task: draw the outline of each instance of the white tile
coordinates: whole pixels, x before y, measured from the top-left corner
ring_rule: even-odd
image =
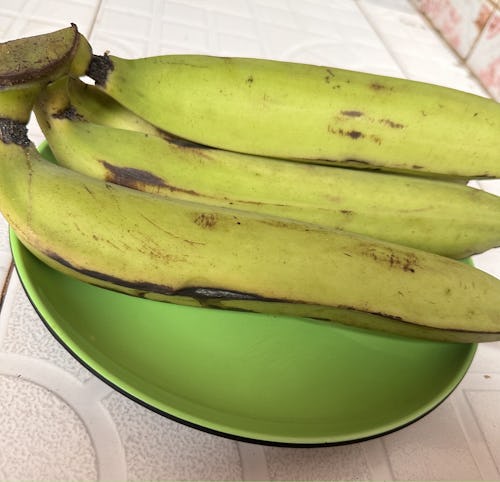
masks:
[[[0,321],[3,325],[0,329],[0,353],[19,355],[46,361],[62,369],[83,382],[91,377],[90,373],[66,351],[45,327],[26,296],[21,286],[16,272],[13,272],[0,315]]]
[[[490,390],[486,387],[482,390],[468,390],[466,395],[474,412],[482,433],[489,447],[492,456],[495,462],[498,471],[500,474],[500,416],[499,412],[500,402],[500,390]]]
[[[499,279],[500,279],[500,248],[495,248],[474,256],[473,255],[472,259],[476,268],[484,271]]]
[[[141,406],[117,393],[112,393],[103,402],[115,422],[122,441],[126,459],[128,480],[241,480],[242,475],[239,455],[236,442],[191,428],[170,420]]]
[[[488,0],[449,0],[446,2],[428,2],[420,1],[414,2],[418,7],[446,40],[453,49],[463,58],[467,56],[471,48],[476,41],[484,23],[490,14],[493,7],[489,4]]]
[[[84,424],[75,412],[55,394],[43,387],[26,380],[21,376],[8,376],[0,374],[0,425],[2,429],[0,440],[0,479],[5,480],[98,480],[97,468],[95,451]]]
[[[487,90],[493,98],[500,102],[500,8],[497,8],[491,15],[480,36],[473,48],[467,60],[468,65],[481,81]]]
[[[452,51],[440,35],[430,28],[422,16],[409,2],[402,0],[393,0],[389,2],[377,2],[373,0],[358,0],[358,3],[385,45],[403,71],[405,76],[410,79],[446,86],[481,95],[485,95],[484,90],[463,64]]]
[[[361,444],[343,446],[316,448],[288,448],[266,447],[265,451],[271,480],[369,480],[371,476],[370,470],[362,449]]]
[[[404,429],[384,437],[384,441],[395,480],[481,480],[481,475],[471,453],[465,436],[461,428],[452,405],[446,401],[425,417]]]
[[[498,472],[499,421],[500,342],[480,346],[470,371],[458,391],[434,412],[412,425],[380,439],[342,447],[298,449],[251,446],[255,450],[242,451],[237,443],[192,429],[163,418],[116,393],[80,366],[48,333],[27,300],[15,276],[0,315],[0,360],[12,359],[12,370],[29,360],[39,382],[16,379],[4,372],[7,365],[0,363],[0,402],[8,407],[0,416],[1,427],[14,426],[13,434],[37,429],[31,445],[22,445],[14,435],[4,437],[5,451],[0,439],[0,479],[31,478],[45,474],[48,478],[130,480],[171,480],[175,479],[240,480],[245,477],[278,480],[408,480],[412,479],[459,480],[499,479]],[[477,93],[485,92],[408,0],[210,0],[46,0],[21,0],[0,5],[0,39],[5,40],[24,35],[41,33],[76,22],[81,31],[88,34],[97,54],[109,49],[113,54],[131,57],[184,52],[265,57],[313,63],[427,81]],[[500,278],[500,248],[474,258],[477,266]],[[5,224],[0,227],[0,277],[8,268],[10,255]],[[38,143],[44,138],[33,120],[30,124],[30,136]],[[58,440],[68,445],[57,449],[51,439],[64,428],[69,432]],[[478,184],[485,189],[500,195],[497,181]],[[46,431],[47,417],[39,409],[47,406],[55,424]],[[49,389],[55,384],[64,385],[64,376],[74,381],[59,392]],[[65,467],[61,469],[61,457],[74,450]],[[25,467],[19,466],[29,448],[32,454]],[[48,433],[48,445],[42,446],[44,433]],[[25,421],[19,419],[20,412],[26,415]]]
[[[498,364],[498,360],[500,360],[500,342],[493,342],[489,343],[486,343],[479,345],[472,364],[468,373],[475,373],[480,374],[484,377],[491,376],[492,373],[500,373],[500,364]]]

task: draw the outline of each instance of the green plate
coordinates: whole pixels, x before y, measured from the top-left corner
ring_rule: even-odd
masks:
[[[470,366],[477,346],[473,344],[461,344],[428,342],[383,335],[326,322],[181,306],[135,298],[100,288],[75,280],[48,267],[32,255],[11,232],[11,246],[16,268],[29,299],[51,332],[75,357],[95,374],[125,395],[157,412],[191,426],[232,438],[268,444],[309,446],[341,444],[375,437],[401,428],[423,416],[440,404],[456,387]]]

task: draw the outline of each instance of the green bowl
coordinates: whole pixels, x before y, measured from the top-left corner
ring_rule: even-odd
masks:
[[[431,342],[385,335],[331,323],[294,318],[181,306],[132,297],[83,283],[51,269],[32,255],[11,231],[10,238],[15,266],[29,299],[52,334],[89,370],[120,392],[152,410],[193,427],[235,439],[267,444],[307,446],[342,444],[371,438],[402,428],[433,410],[456,388],[472,362],[477,345]]]

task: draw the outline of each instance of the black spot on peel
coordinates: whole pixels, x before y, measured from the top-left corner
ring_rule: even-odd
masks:
[[[250,87],[251,87],[254,81],[254,79],[252,75],[250,75],[246,80],[247,85]]]
[[[0,118],[0,141],[7,145],[12,143],[20,146],[25,147],[29,146],[30,142],[28,135],[27,125],[25,123],[8,118]]]
[[[81,114],[77,112],[76,108],[74,106],[70,106],[68,107],[63,109],[59,111],[52,114],[52,117],[56,119],[65,119],[75,121],[85,121],[85,118]]]
[[[185,288],[176,291],[175,295],[186,296],[198,299],[212,299],[235,300],[270,300],[270,299],[247,293],[222,289],[195,287],[190,287],[189,288]]]
[[[347,130],[340,128],[336,128],[330,125],[328,127],[328,131],[332,134],[340,135],[343,136],[347,136],[353,139],[357,139],[365,137],[363,136],[365,135],[361,132],[356,130]]]
[[[362,133],[358,131],[352,130],[353,131],[348,131],[347,134],[350,137],[354,139],[357,139],[361,137],[364,137]]]
[[[195,218],[194,222],[198,225],[203,228],[210,229],[214,227],[216,225],[217,221],[217,215],[214,213],[201,213]]]
[[[86,73],[88,76],[94,80],[96,85],[101,86],[105,86],[109,72],[114,71],[114,66],[112,61],[107,53],[101,56],[93,55],[90,63]]]

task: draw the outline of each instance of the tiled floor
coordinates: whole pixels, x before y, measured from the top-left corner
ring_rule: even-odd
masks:
[[[399,431],[370,441],[343,446],[319,448],[277,448],[237,442],[200,432],[161,417],[114,391],[76,362],[50,335],[27,300],[15,272],[10,271],[11,260],[6,223],[0,223],[0,279],[9,283],[0,313],[0,480],[307,480],[500,480],[500,343],[482,344],[468,373],[456,391],[430,415]],[[487,94],[408,0],[141,0],[23,0],[0,3],[0,41],[50,31],[75,22],[90,40],[97,54],[110,49],[114,54],[133,57],[163,53],[191,52],[272,58],[324,64],[427,81],[483,95]],[[493,250],[475,258],[476,265],[500,278],[500,251]],[[30,123],[30,136],[36,143],[44,139],[35,121]],[[480,183],[481,187],[500,194],[498,183]]]

